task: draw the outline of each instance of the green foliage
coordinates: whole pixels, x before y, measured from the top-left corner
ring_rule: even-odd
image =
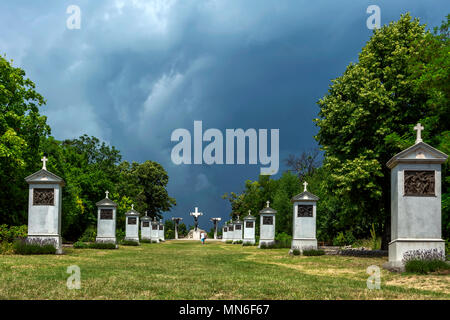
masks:
[[[79,241],[84,242],[94,242],[96,239],[97,231],[95,227],[93,226],[89,226],[84,232],[82,236],[80,237]]]
[[[232,244],[233,242],[233,240],[228,240],[224,243],[228,244]]]
[[[14,244],[10,242],[6,242],[0,242],[0,255],[3,255],[14,254]]]
[[[425,274],[442,270],[450,270],[450,265],[445,262],[446,261],[438,260],[423,260],[418,259],[414,260],[410,260],[406,262],[405,267],[405,271],[410,273]]]
[[[140,243],[153,243],[152,240],[148,239],[142,239],[141,238]]]
[[[139,242],[131,240],[123,240],[119,243],[122,245],[127,246],[139,246]]]
[[[23,238],[22,239],[27,237],[27,225],[17,226],[13,226],[9,227],[5,224],[1,225],[0,226],[0,242],[5,242],[12,243],[15,239],[19,238]]]
[[[293,249],[292,252],[293,255],[298,256],[302,253],[301,252],[299,249]]]
[[[371,237],[372,242],[371,245],[372,250],[376,250],[380,248],[378,248],[378,243],[376,233],[374,224],[372,222],[372,227],[370,231]]]
[[[302,253],[305,256],[318,256],[325,255],[325,251],[320,249],[304,249]]]
[[[56,249],[53,245],[49,244],[45,244],[43,245],[35,243],[26,243],[25,241],[21,240],[16,240],[13,245],[14,247],[14,252],[17,254],[25,255],[42,254],[54,254],[56,253]]]
[[[276,234],[275,241],[279,248],[290,248],[292,243],[292,236],[284,232],[283,232]]]
[[[236,240],[238,241],[234,241],[231,243],[236,244],[243,244],[243,241],[241,240]]]
[[[79,249],[116,249],[116,245],[113,243],[103,243],[99,242],[87,243],[80,241],[78,241],[73,244],[73,246],[74,248]]]
[[[0,191],[0,224],[17,225],[26,223],[27,198],[28,187],[24,179],[29,174],[40,169],[40,138],[46,136],[50,133],[50,129],[46,122],[46,117],[40,115],[39,110],[45,103],[44,98],[35,91],[35,84],[29,79],[25,77],[25,71],[12,65],[12,61],[7,61],[5,57],[0,56],[0,180],[4,184]]]
[[[78,249],[85,249],[89,248],[89,244],[87,243],[85,243],[81,241],[78,241],[73,244],[73,248]]]
[[[339,232],[335,238],[334,237],[333,244],[335,246],[342,246],[346,245],[346,242],[345,237],[343,232]]]

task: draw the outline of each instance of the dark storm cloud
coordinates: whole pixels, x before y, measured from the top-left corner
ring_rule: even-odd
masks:
[[[170,178],[169,191],[178,201],[178,206],[164,217],[181,216],[190,224],[189,212],[197,205],[206,215],[200,219],[200,226],[210,228],[207,218],[215,216],[228,217],[230,207],[220,196],[224,192],[240,190],[245,179],[256,179],[261,165],[210,166],[202,165],[173,165],[169,156],[174,145],[170,140],[171,132],[179,127],[193,131],[193,120],[202,120],[204,129],[255,128],[280,128],[280,159],[316,145],[313,136],[317,131],[312,121],[317,115],[316,101],[325,94],[331,79],[340,75],[351,60],[356,62],[358,53],[372,33],[366,27],[366,8],[373,3],[381,6],[382,24],[399,18],[400,14],[408,11],[430,25],[438,25],[450,8],[445,1],[363,1],[168,1],[75,1],[3,1],[0,5],[0,50],[24,69],[47,100],[47,106],[43,109],[53,130],[52,134],[58,139],[73,138],[85,133],[99,137],[120,149],[126,160],[143,162],[148,159],[158,161],[168,170]],[[66,8],[72,4],[80,6],[82,14],[81,30],[66,29]]]

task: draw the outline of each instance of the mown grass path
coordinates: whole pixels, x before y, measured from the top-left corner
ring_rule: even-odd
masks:
[[[202,246],[199,242],[185,241],[170,241],[160,244],[143,244],[138,247],[128,247],[122,246],[117,250],[78,249],[65,248],[65,255],[26,256],[12,255],[0,256],[0,299],[450,299],[450,275],[415,275],[393,274],[381,269],[381,290],[367,290],[366,280],[369,276],[366,272],[366,268],[371,265],[381,266],[387,260],[383,258],[361,258],[337,256],[303,257],[288,255],[288,249],[261,250],[255,247],[245,247],[217,242],[210,242]],[[81,270],[81,290],[69,290],[65,284],[69,275],[66,271],[69,265],[78,265]]]

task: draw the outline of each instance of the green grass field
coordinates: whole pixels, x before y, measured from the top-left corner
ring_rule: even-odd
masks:
[[[381,269],[381,290],[367,290],[366,280],[369,276],[366,272],[366,268],[371,265],[381,266],[386,260],[385,258],[361,258],[337,256],[304,257],[288,255],[288,249],[261,250],[256,247],[247,247],[216,242],[210,242],[203,246],[199,242],[181,241],[170,241],[160,244],[143,244],[138,247],[121,246],[118,250],[77,249],[65,248],[65,255],[38,255],[30,256],[8,255],[0,256],[0,299],[7,299],[450,299],[450,275],[420,275],[394,274]],[[66,282],[69,275],[66,271],[69,265],[78,265],[81,270],[81,290],[67,289]]]

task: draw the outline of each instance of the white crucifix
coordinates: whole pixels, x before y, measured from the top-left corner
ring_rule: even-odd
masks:
[[[267,201],[266,204],[267,204],[267,208],[269,208],[270,202],[271,201]]]
[[[421,131],[425,129],[424,128],[419,122],[414,128],[417,132],[416,142],[415,142],[416,144],[423,141],[421,137]]]
[[[194,230],[197,231],[198,225],[198,217],[203,215],[203,213],[202,212],[198,212],[198,207],[195,207],[195,211],[190,213],[190,215],[194,217]]]
[[[304,192],[308,191],[307,190],[307,187],[308,183],[306,181],[303,183],[304,187]]]
[[[41,160],[43,163],[43,167],[42,168],[43,170],[47,170],[46,165],[46,163],[48,160],[49,159],[44,156]]]
[[[106,199],[108,199],[109,193],[109,191],[107,191],[105,192],[106,196]]]

